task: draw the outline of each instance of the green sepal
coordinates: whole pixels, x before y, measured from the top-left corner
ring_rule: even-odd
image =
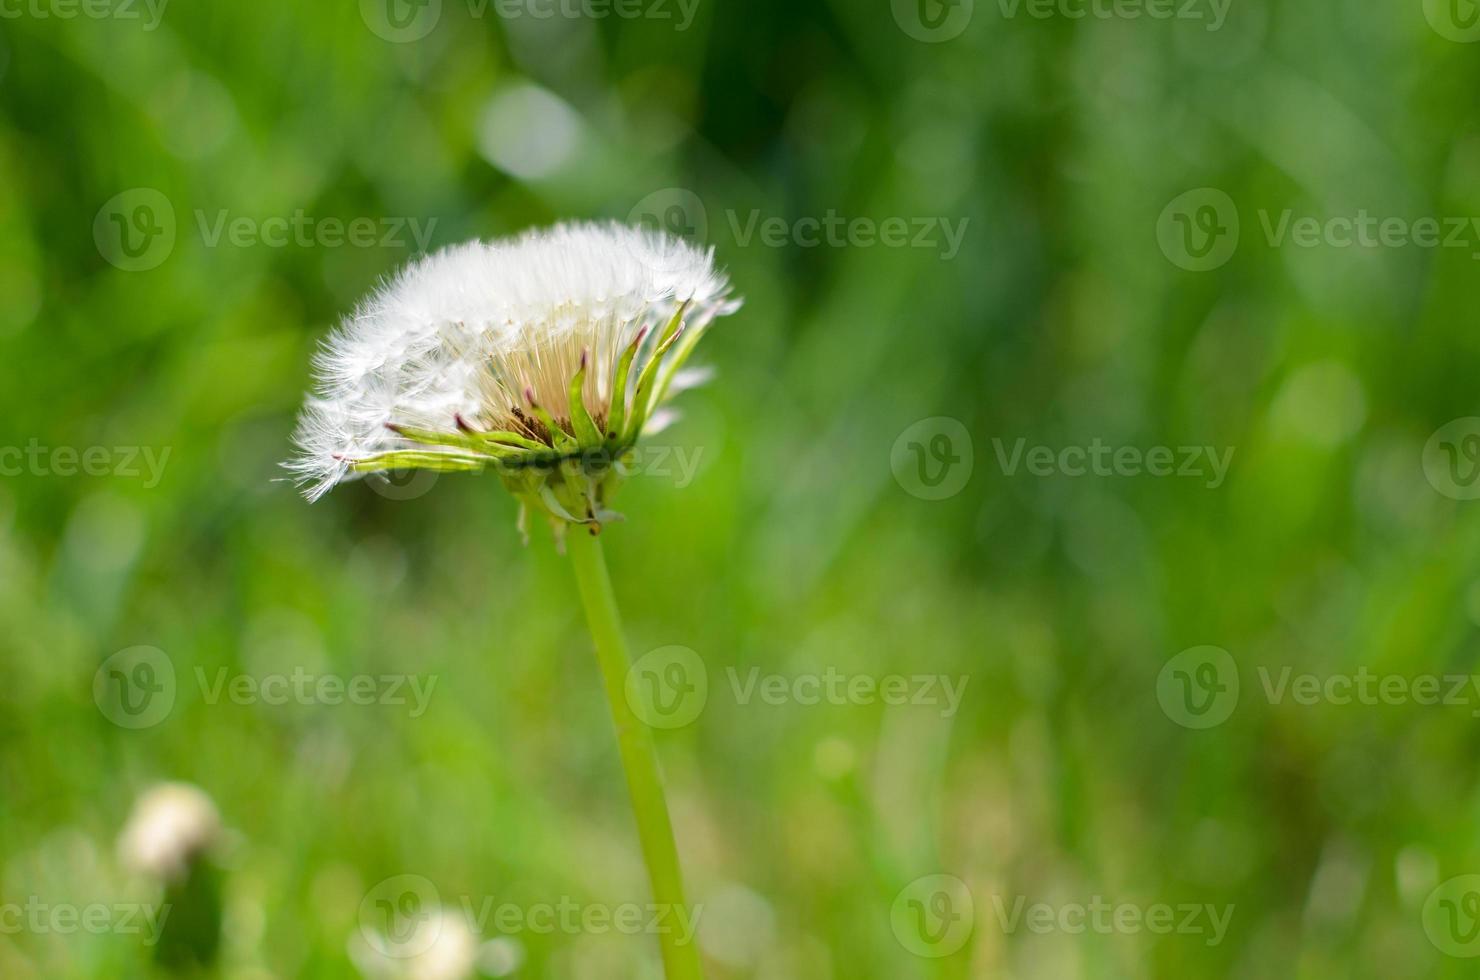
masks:
[[[584,446],[596,446],[601,444],[603,440],[602,434],[595,424],[584,402],[583,389],[590,357],[589,350],[583,350],[580,367],[571,380],[568,392],[570,414],[577,441]]]
[[[672,346],[685,332],[680,322],[682,316],[688,305],[686,301],[677,310],[640,375],[633,401],[633,411],[624,431],[623,442],[629,445],[637,439],[647,421],[653,406],[653,387],[661,361]]]
[[[690,301],[684,300],[676,309],[673,316],[665,327],[656,342],[660,347],[670,341],[680,328],[684,314],[690,305]]]
[[[667,396],[669,388],[674,378],[692,353],[706,330],[703,326],[686,331],[681,341],[676,344],[669,362],[665,368],[654,399],[654,405],[662,404]]]
[[[457,421],[461,432],[480,446],[490,444],[497,448],[505,448],[514,447],[536,451],[544,451],[551,448],[545,444],[517,433],[503,430],[481,431],[471,428],[460,415]]]
[[[622,432],[625,415],[629,374],[632,362],[649,330],[644,326],[621,356],[616,369],[611,398],[612,405],[609,418],[607,422],[608,438],[615,441]]]
[[[410,441],[429,446],[442,446],[475,452],[483,452],[482,446],[469,433],[457,432],[448,432],[415,428],[394,423],[387,423],[386,426],[389,430]]]
[[[465,472],[482,470],[490,460],[475,456],[462,456],[457,454],[406,450],[383,453],[366,459],[348,461],[354,472],[369,473],[400,469],[427,469],[444,472],[459,471]]]
[[[593,519],[588,517],[578,518],[569,513],[568,509],[560,502],[548,484],[542,484],[539,489],[539,498],[548,511],[559,519],[568,523],[583,524],[595,523]]]

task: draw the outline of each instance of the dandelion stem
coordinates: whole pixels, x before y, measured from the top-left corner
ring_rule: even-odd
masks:
[[[655,903],[674,911],[686,907],[679,861],[651,732],[634,714],[626,698],[626,680],[630,661],[620,624],[620,618],[600,539],[574,527],[567,541],[616,729],[617,739]],[[699,955],[691,936],[686,943],[675,929],[659,934],[667,980],[702,980]]]

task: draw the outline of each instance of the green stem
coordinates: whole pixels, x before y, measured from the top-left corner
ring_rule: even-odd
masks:
[[[676,910],[686,907],[677,851],[650,729],[634,715],[626,696],[626,681],[630,662],[620,624],[620,618],[600,540],[580,528],[571,528],[567,541],[615,725],[617,740],[655,903]],[[659,935],[667,980],[703,980],[699,955],[692,936],[686,941],[672,929]]]

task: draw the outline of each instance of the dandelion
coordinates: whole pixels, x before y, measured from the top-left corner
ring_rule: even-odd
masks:
[[[478,940],[465,916],[445,908],[439,907],[408,921],[396,924],[405,934],[396,939],[378,932],[368,936],[359,931],[352,935],[349,942],[349,956],[366,980],[465,980],[474,973],[479,954]]]
[[[665,234],[613,225],[571,224],[494,243],[471,242],[417,261],[368,300],[329,341],[317,359],[318,394],[309,401],[295,439],[302,453],[288,466],[313,500],[345,480],[390,470],[495,471],[524,509],[547,517],[559,537],[571,523],[596,531],[617,517],[606,503],[619,478],[617,464],[641,435],[672,420],[661,408],[670,397],[703,377],[683,366],[712,319],[737,308],[709,253]]]
[[[162,892],[162,907],[169,910],[154,948],[154,957],[161,967],[180,974],[196,975],[216,962],[220,946],[222,915],[221,885],[211,857],[221,844],[223,834],[220,815],[212,799],[202,790],[188,783],[172,782],[155,785],[140,795],[118,839],[119,860],[128,869],[153,882]]]
[[[563,551],[570,526],[590,532],[570,535],[569,551],[595,645],[656,901],[676,907],[684,902],[676,851],[650,733],[635,717],[623,694],[629,659],[598,533],[621,516],[610,507],[623,467],[642,435],[672,421],[668,400],[703,377],[686,364],[701,337],[716,318],[739,308],[711,253],[667,234],[615,225],[568,224],[502,241],[467,243],[419,260],[365,302],[329,340],[316,360],[317,393],[308,400],[295,439],[300,454],[287,465],[312,501],[349,479],[408,469],[494,473],[520,503],[520,526],[527,542],[530,515],[544,518]],[[700,976],[696,950],[664,935],[662,955],[669,980]]]
[[[119,837],[119,855],[124,866],[144,876],[162,881],[178,881],[187,875],[191,867],[216,844],[221,834],[221,821],[216,806],[205,792],[189,783],[172,782],[155,785],[140,795]]]

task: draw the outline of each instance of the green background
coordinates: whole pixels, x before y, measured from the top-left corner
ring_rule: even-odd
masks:
[[[634,653],[679,644],[707,665],[709,699],[691,725],[657,734],[710,976],[720,978],[1470,977],[1474,962],[1448,955],[1426,901],[1441,881],[1480,872],[1480,693],[1459,704],[1301,702],[1266,691],[1282,675],[1470,676],[1480,621],[1480,511],[1445,474],[1439,428],[1477,413],[1476,229],[1452,248],[1279,237],[1281,218],[1464,219],[1480,213],[1479,47],[1464,40],[1469,3],[1233,0],[1224,20],[1087,15],[998,0],[949,9],[934,41],[916,3],[699,0],[686,30],[677,3],[646,0],[640,18],[520,15],[462,0],[421,8],[425,37],[397,40],[377,2],[210,4],[87,8],[29,0],[0,9],[0,447],[47,450],[0,485],[0,903],[130,903],[152,893],[120,868],[114,842],[137,794],[159,779],[189,780],[212,794],[230,831],[221,848],[224,977],[350,977],[360,901],[379,880],[410,873],[433,881],[444,901],[645,903],[646,888],[611,733],[570,571],[541,529],[521,548],[512,500],[488,477],[343,487],[312,507],[278,479],[316,343],[358,299],[417,251],[408,230],[382,244],[383,218],[432,223],[432,248],[570,218],[672,219],[712,244],[747,304],[710,333],[697,357],[719,371],[656,444],[700,461],[692,481],[656,474],[624,487],[606,544]],[[210,702],[197,678],[228,675],[436,676],[428,707]],[[962,706],[743,702],[730,678],[760,675],[965,676]],[[0,977],[154,977],[137,936],[0,929]],[[1014,903],[1085,904],[1233,906],[1228,934],[1004,929]],[[1003,465],[1020,438],[1026,447],[1210,447],[1234,453],[1226,481]],[[655,977],[652,937],[519,931],[523,977]],[[94,673],[120,649],[163,650],[178,681],[168,717],[140,731],[118,726],[93,700]],[[913,881],[939,873],[961,878],[973,898],[970,940],[947,956],[914,956],[890,910]],[[1173,656],[1201,645],[1228,651],[1242,684],[1228,720],[1204,730],[1179,724]],[[798,221],[829,216],[965,223],[959,251],[855,241],[814,245]],[[925,500],[911,474],[938,418],[956,420],[954,496]],[[1227,262],[1196,272],[1169,204],[1208,187],[1183,213],[1197,231],[1217,200]],[[143,187],[164,196],[146,226],[173,229],[131,268],[111,215],[134,221]],[[303,212],[314,233],[285,245],[212,234],[222,213],[250,229]],[[59,448],[106,447],[113,472],[68,475]],[[126,447],[170,453],[159,481],[123,472]],[[374,244],[340,243],[324,220],[377,222]],[[782,219],[781,241],[746,234],[752,220]],[[1447,438],[1466,458],[1478,421]]]

